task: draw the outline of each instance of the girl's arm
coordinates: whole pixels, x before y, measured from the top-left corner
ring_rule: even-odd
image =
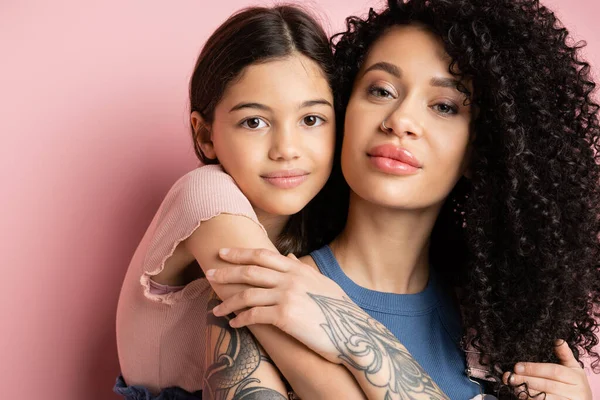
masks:
[[[364,394],[353,377],[343,366],[327,361],[290,336],[273,326],[255,325],[249,329],[300,397],[304,399],[330,399],[334,398],[353,399],[365,399]],[[219,259],[218,250],[224,247],[265,248],[277,251],[260,226],[247,217],[227,214],[222,214],[203,222],[183,244],[194,257],[205,272],[210,269],[218,269],[231,265]],[[213,383],[218,380],[213,373],[211,382],[209,374],[215,370],[214,360],[227,360],[242,371],[243,365],[236,359],[227,358],[241,353],[254,345],[252,337],[246,329],[229,330],[227,321],[212,320],[208,334],[211,341],[207,341],[207,353],[213,357],[207,366],[214,365],[207,372],[207,380],[205,386],[209,384],[216,390],[232,382]],[[260,376],[260,383],[253,381],[253,385],[277,390],[281,394],[282,384],[276,369],[265,358],[261,358],[253,365],[256,369],[255,375],[248,376],[249,380]],[[219,298],[226,299],[251,287],[247,285],[225,285],[210,283]],[[226,350],[232,339],[234,339],[237,353]]]

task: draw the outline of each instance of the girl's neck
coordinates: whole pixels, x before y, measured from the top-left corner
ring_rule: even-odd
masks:
[[[282,231],[285,225],[289,221],[290,216],[284,215],[278,215],[270,214],[264,211],[257,208],[253,208],[257,216],[259,221],[264,227],[267,232],[269,238],[274,244]]]
[[[349,213],[346,226],[341,234],[332,242],[331,247],[342,269],[352,280],[361,286],[377,291],[404,294],[417,293],[424,290],[429,278],[429,247],[430,235],[439,211],[440,206],[419,210],[403,210],[386,208],[368,202],[351,192]]]

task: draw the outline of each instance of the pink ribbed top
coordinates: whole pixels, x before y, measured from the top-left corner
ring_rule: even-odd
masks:
[[[162,271],[166,261],[174,252],[178,244],[190,236],[201,223],[220,214],[230,214],[248,217],[261,226],[251,205],[230,176],[218,165],[209,165],[195,169],[178,180],[167,194],[131,261],[122,287],[117,310],[117,343],[121,371],[127,385],[144,385],[154,392],[172,386],[178,386],[190,392],[201,390],[204,371],[206,315],[210,286],[205,278],[192,281],[181,290],[160,292],[152,288],[151,277]]]

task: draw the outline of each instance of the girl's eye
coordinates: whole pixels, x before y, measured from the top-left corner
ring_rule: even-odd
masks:
[[[378,86],[373,86],[369,88],[368,93],[378,98],[394,98],[394,95],[388,90],[382,87]]]
[[[325,121],[324,119],[318,116],[314,115],[310,115],[305,117],[302,119],[302,124],[311,127],[318,126],[322,125]]]
[[[440,103],[433,106],[433,109],[437,111],[442,114],[457,114],[458,111],[456,107],[453,105],[445,103]]]
[[[241,126],[253,130],[263,128],[268,126],[268,125],[265,121],[260,118],[256,117],[252,117],[245,120],[241,122]]]

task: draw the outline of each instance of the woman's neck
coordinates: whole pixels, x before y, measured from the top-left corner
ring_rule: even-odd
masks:
[[[291,216],[285,215],[278,215],[270,214],[264,211],[254,207],[254,210],[260,223],[262,224],[266,231],[271,242],[275,243],[280,234]]]
[[[343,271],[355,282],[361,286],[378,291],[405,294],[417,293],[424,290],[429,278],[429,245],[430,235],[439,211],[439,207],[420,210],[402,210],[386,208],[372,204],[351,193],[348,220],[343,232],[330,245]]]

